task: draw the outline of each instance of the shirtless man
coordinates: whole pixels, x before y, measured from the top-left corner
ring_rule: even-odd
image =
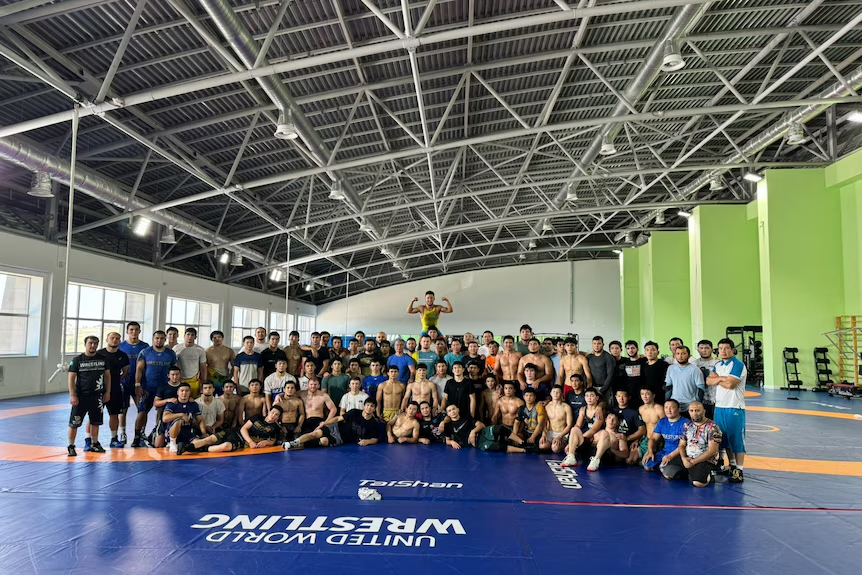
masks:
[[[632,463],[636,464],[642,462],[646,454],[649,450],[649,442],[653,434],[655,427],[662,418],[665,417],[665,411],[663,406],[655,403],[655,395],[650,388],[645,387],[640,390],[640,395],[643,405],[638,408],[639,413],[642,420],[646,426],[646,433],[642,439],[638,442],[638,449],[632,449],[630,457],[633,461],[636,455],[638,456],[637,460]]]
[[[299,331],[291,331],[289,335],[289,345],[283,348],[283,350],[286,354],[288,363],[287,372],[297,378],[300,377],[303,357],[303,351],[299,344]]]
[[[524,406],[524,401],[516,396],[516,384],[508,380],[503,386],[503,396],[499,398],[496,405],[496,409],[492,417],[492,423],[497,424],[499,423],[513,429],[520,407]]]
[[[514,339],[511,335],[503,336],[503,351],[499,352],[495,363],[494,372],[504,385],[507,382],[513,382],[516,386],[516,390],[522,391],[523,389],[518,381],[518,369],[522,354],[514,350],[515,344]]]
[[[234,350],[223,344],[224,336],[223,332],[216,330],[211,333],[210,337],[212,344],[205,352],[208,369],[208,380],[214,383],[215,390],[217,395],[222,393],[223,385],[225,381],[229,380],[233,370],[233,363],[235,356]]]
[[[498,385],[496,376],[492,375],[486,375],[484,379],[485,387],[481,394],[481,400],[479,403],[479,419],[487,425],[491,424],[492,419],[497,410],[497,404],[502,394],[502,388]]]
[[[418,403],[414,402],[409,402],[404,412],[400,413],[389,421],[387,428],[387,434],[389,443],[419,443],[420,427],[419,421],[416,417],[419,407]]]
[[[539,443],[540,450],[550,449],[554,454],[564,452],[573,423],[573,417],[571,407],[562,400],[562,386],[554,385],[551,390],[551,401],[545,405],[548,423]]]
[[[399,368],[393,365],[388,367],[388,380],[378,386],[376,400],[377,398],[377,416],[387,423],[398,413],[405,393],[406,386],[398,380]]]
[[[262,391],[262,384],[260,380],[256,378],[249,381],[249,394],[242,397],[239,404],[237,420],[237,426],[241,427],[254,416],[266,416],[266,402],[265,397]]]
[[[297,395],[297,385],[294,381],[290,380],[285,384],[283,392],[279,394],[274,404],[282,409],[282,414],[281,421],[284,437],[279,439],[283,442],[293,440],[302,428],[305,421],[305,404]]]
[[[320,382],[315,378],[308,380],[308,388],[305,400],[305,407],[306,419],[302,429],[302,433],[308,433],[322,427],[324,422],[337,416],[338,412],[337,407],[326,392],[320,390]]]
[[[239,404],[241,399],[236,393],[236,384],[231,380],[226,380],[223,385],[223,392],[220,398],[225,407],[223,422],[223,428],[236,427],[236,420],[238,413]]]
[[[439,404],[439,399],[437,386],[431,381],[427,379],[427,366],[424,364],[418,364],[415,370],[415,381],[408,384],[404,396],[401,406],[401,411],[406,411],[407,407],[410,402],[415,402],[417,406],[423,402],[429,402],[432,406],[432,415],[436,413],[436,409]]]
[[[577,341],[573,338],[567,338],[564,343],[566,354],[560,360],[561,369],[557,381],[561,386],[570,380],[572,374],[576,373],[580,374],[585,381],[588,388],[592,383],[592,376],[590,372],[587,358],[579,353],[577,349]]]
[[[554,382],[554,369],[551,360],[545,355],[541,353],[541,344],[537,338],[531,338],[528,344],[530,353],[521,357],[518,366],[518,379],[522,386],[522,390],[525,389],[526,383],[524,372],[526,365],[531,364],[535,365],[536,369],[536,383],[540,385],[544,383],[547,388]]]

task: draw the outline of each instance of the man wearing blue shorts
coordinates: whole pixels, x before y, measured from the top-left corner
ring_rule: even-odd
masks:
[[[743,473],[745,452],[745,386],[747,375],[747,370],[743,362],[734,355],[734,343],[726,338],[718,341],[719,360],[714,366],[706,381],[707,386],[715,387],[715,422],[722,431],[721,452],[726,451],[730,468],[729,481],[736,483],[742,483],[744,479]],[[719,462],[723,464],[723,455],[720,453]]]
[[[174,351],[166,347],[166,341],[167,337],[164,331],[159,330],[154,332],[152,346],[146,348],[138,354],[135,373],[135,385],[138,413],[135,425],[135,437],[131,447],[145,447],[144,430],[149,412],[153,406],[155,398],[160,386],[167,382],[169,368],[177,363],[177,358]]]

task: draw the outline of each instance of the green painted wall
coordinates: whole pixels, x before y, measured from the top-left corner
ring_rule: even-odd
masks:
[[[622,316],[623,336],[624,340],[631,339],[640,341],[641,326],[640,277],[639,267],[640,257],[638,250],[634,248],[622,249],[620,257],[622,306]]]
[[[694,341],[704,338],[711,339],[714,343],[725,336],[727,326],[761,325],[760,260],[758,241],[758,224],[756,219],[749,219],[749,205],[710,205],[696,207],[689,221],[689,246],[691,266],[690,292]],[[727,273],[727,265],[733,265],[734,273]]]
[[[862,182],[858,181],[842,187],[839,192],[841,210],[842,248],[844,275],[844,290],[845,300],[844,315],[862,315],[862,234],[859,229],[862,222]]]
[[[764,330],[765,385],[775,387],[784,386],[783,347],[799,347],[801,378],[807,387],[814,383],[813,348],[828,344],[823,333],[834,329],[834,317],[844,310],[844,291],[840,193],[836,190],[826,190],[825,169],[806,170],[768,170],[764,181],[758,185],[758,206],[762,310]],[[746,278],[739,278],[740,290],[746,287]]]
[[[652,275],[653,305],[654,310],[652,339],[659,343],[661,353],[668,353],[668,340],[672,337],[680,337],[689,344],[693,336],[691,316],[690,293],[690,269],[688,236],[686,232],[654,232],[650,238]]]

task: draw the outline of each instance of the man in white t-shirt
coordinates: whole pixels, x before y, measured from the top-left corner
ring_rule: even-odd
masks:
[[[706,380],[707,386],[715,388],[715,422],[722,431],[721,450],[727,452],[730,469],[730,482],[742,484],[745,453],[745,437],[746,417],[745,387],[747,376],[747,369],[743,362],[734,355],[734,343],[726,337],[718,342],[719,361],[714,365],[713,370]],[[724,463],[720,457],[719,463]]]
[[[202,395],[195,400],[199,406],[204,425],[208,434],[212,434],[224,427],[224,418],[225,406],[221,399],[214,396],[215,390],[213,382],[205,382],[202,386]]]
[[[362,409],[365,401],[368,397],[366,393],[361,391],[362,379],[358,376],[351,376],[349,383],[349,392],[342,396],[339,406],[339,414],[343,415],[347,412],[354,409]]]
[[[255,331],[255,343],[253,349],[256,353],[260,353],[268,347],[269,347],[269,343],[267,337],[267,330],[263,327],[258,327]]]
[[[278,396],[283,392],[286,385],[289,382],[297,383],[296,379],[287,372],[287,360],[280,359],[276,363],[276,371],[266,377],[264,381],[264,392],[267,412],[271,409]]]
[[[448,365],[442,358],[434,365],[435,373],[432,377],[428,378],[431,381],[438,387],[438,397],[441,402],[444,394],[446,383],[452,378],[447,374]],[[443,407],[436,406],[441,412]],[[432,411],[437,411],[437,409],[432,409]],[[428,366],[430,371],[430,366]]]
[[[201,383],[207,379],[207,367],[206,352],[203,347],[196,345],[197,332],[195,328],[190,327],[185,330],[184,338],[184,342],[176,345],[173,350],[176,355],[180,369],[181,383],[188,383],[191,389],[191,398],[196,400],[201,394]]]

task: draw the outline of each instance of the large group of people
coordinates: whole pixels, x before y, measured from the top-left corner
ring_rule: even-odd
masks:
[[[580,351],[577,336],[538,339],[529,325],[521,326],[518,338],[507,334],[498,341],[492,332],[445,337],[436,326],[441,314],[453,312],[451,302],[436,306],[434,293],[427,292],[423,306],[412,300],[407,313],[420,315],[423,330],[418,338],[388,340],[384,331],[372,336],[358,330],[350,339],[324,332],[313,332],[308,343],[301,346],[299,332],[291,331],[284,347],[279,333],[262,327],[243,339],[239,352],[225,345],[222,331],[212,331],[208,349],[197,345],[198,331],[187,327],[180,342],[177,328],[154,331],[150,344],[142,341],[138,322],[127,323],[125,338],[110,332],[101,350],[96,335],[85,338],[85,351],[69,365],[70,418],[68,456],[76,456],[76,431],[87,419],[85,451],[105,452],[97,437],[107,406],[112,448],[126,447],[127,412],[132,404],[137,408],[131,447],[168,447],[171,453],[224,452],[281,445],[287,450],[348,444],[372,445],[378,442],[440,444],[455,449],[474,447],[484,451],[560,454],[563,467],[585,463],[588,471],[598,471],[601,465],[634,465],[705,488],[720,473],[733,482],[744,481],[746,369],[729,339],[697,342],[695,357],[679,337],[669,340],[670,356],[660,357],[658,344],[649,340],[640,351],[637,341],[606,341],[595,335],[588,351]],[[149,414],[156,408],[156,425],[148,434],[145,430]]]

